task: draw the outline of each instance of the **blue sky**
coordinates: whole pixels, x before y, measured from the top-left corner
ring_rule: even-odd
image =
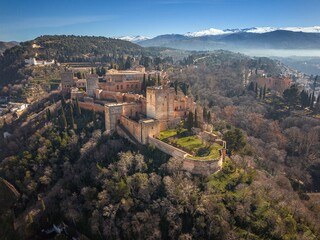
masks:
[[[9,41],[14,40],[19,41],[30,40],[40,35],[51,34],[65,34],[107,36],[111,37],[115,36],[142,35],[150,37],[168,33],[183,33],[197,31],[209,28],[217,28],[221,29],[232,28],[243,28],[257,26],[286,27],[299,26],[303,27],[320,25],[320,0],[314,0],[139,0],[55,0],[51,1],[45,0],[0,0],[0,41]]]

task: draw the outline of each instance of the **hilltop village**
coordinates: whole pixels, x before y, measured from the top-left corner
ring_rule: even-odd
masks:
[[[71,69],[61,73],[61,84],[62,92],[71,94],[71,99],[78,99],[80,107],[90,110],[104,112],[105,118],[105,128],[107,133],[112,133],[116,132],[122,136],[137,144],[152,144],[169,155],[184,158],[184,169],[197,173],[209,174],[220,169],[226,154],[226,143],[217,136],[205,130],[206,126],[203,119],[203,109],[195,103],[193,98],[185,95],[181,91],[174,88],[164,72],[158,71],[147,72],[143,66],[140,65],[130,70],[108,70],[104,76],[100,77],[96,74],[89,73],[84,75],[85,79],[78,79]],[[196,160],[187,152],[170,144],[160,141],[160,133],[172,129],[176,129],[181,125],[181,121],[187,119],[189,112],[193,114],[198,125],[197,135],[204,141],[204,138],[209,142],[220,144],[219,157],[214,159],[206,159],[202,163],[201,158]],[[146,86],[146,78],[155,80],[156,86]]]

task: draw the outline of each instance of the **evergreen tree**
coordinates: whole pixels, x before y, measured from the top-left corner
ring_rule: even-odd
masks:
[[[81,114],[81,109],[79,105],[78,98],[75,99],[76,103],[76,108],[77,116],[78,118]]]
[[[143,79],[141,87],[142,92],[146,92],[146,88],[147,86],[146,83],[147,85],[146,80],[146,74],[144,74],[143,77]]]
[[[254,91],[254,83],[252,82],[251,81],[248,87],[248,91]]]
[[[70,128],[73,129],[74,129],[75,122],[74,121],[74,114],[73,107],[72,103],[69,104],[70,116]]]
[[[313,83],[313,90],[314,92],[316,88],[316,84],[318,79],[318,75],[316,75],[316,76]]]
[[[258,96],[258,84],[256,82],[255,87],[255,94],[257,98]]]
[[[93,117],[93,121],[94,129],[98,129],[98,124],[96,116],[96,112],[94,110],[92,111]]]
[[[207,116],[207,123],[211,124],[211,113],[212,112],[208,111]]]
[[[309,106],[309,98],[308,93],[304,90],[302,90],[300,94],[300,99],[301,107],[304,108]]]
[[[207,122],[207,111],[205,106],[203,109],[203,121],[206,122]]]
[[[264,85],[263,92],[263,99],[265,99],[266,91],[266,85]]]
[[[259,98],[262,99],[263,91],[262,92],[262,87],[260,87]]]
[[[103,76],[106,74],[106,70],[103,66],[101,69],[101,73],[100,71],[102,77]]]
[[[125,65],[125,69],[130,69],[132,66],[132,61],[131,57],[127,57],[126,61],[124,67]]]
[[[60,118],[61,122],[62,129],[66,129],[67,127],[67,122],[65,113],[64,108],[63,106],[61,109],[61,120]]]
[[[78,79],[82,79],[82,75],[81,72],[77,72],[76,76]]]
[[[283,92],[283,96],[287,103],[288,103],[289,107],[290,110],[290,107],[296,108],[295,107],[297,104],[298,99],[299,101],[299,91],[297,85],[293,84],[289,89],[287,89]]]
[[[188,84],[183,82],[184,83],[180,83],[180,87],[185,96],[187,96],[188,92],[189,86]]]
[[[197,109],[195,109],[194,119],[194,123],[193,126],[197,128],[198,126],[198,122]]]
[[[47,117],[47,121],[50,121],[51,119],[51,112],[49,108],[48,108],[46,112]]]
[[[226,133],[225,133],[223,138],[227,143],[227,148],[232,151],[237,151],[243,148],[246,144],[245,138],[241,130],[237,128],[233,128],[235,129],[230,130]]]
[[[179,84],[178,80],[175,80],[174,83],[174,88],[177,96],[177,94]]]
[[[61,103],[62,108],[63,108],[67,105],[66,104],[64,96],[62,96]]]
[[[314,92],[313,92],[310,99],[310,109],[312,110],[314,108],[314,104],[315,98]]]
[[[193,118],[194,120],[193,113],[190,111],[189,110],[188,119],[187,117],[186,128],[189,130],[187,131],[191,131],[191,129],[193,126]]]

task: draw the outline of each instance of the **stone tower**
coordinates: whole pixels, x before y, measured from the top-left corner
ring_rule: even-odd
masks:
[[[69,71],[65,72],[61,72],[61,83],[62,91],[70,91],[70,88],[75,86],[75,82],[73,78],[73,72]]]
[[[95,91],[98,87],[98,75],[96,74],[87,74],[86,77],[86,91],[88,95],[88,96],[93,97],[94,97],[95,93]]]
[[[156,87],[149,87],[147,88],[146,97],[147,105],[146,109],[146,113],[147,117],[156,119],[160,121],[160,129],[161,131],[165,129],[168,125],[175,118],[174,107],[175,92],[173,88],[168,88],[164,89],[161,85]]]

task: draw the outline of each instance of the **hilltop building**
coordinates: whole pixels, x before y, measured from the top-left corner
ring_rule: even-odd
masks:
[[[203,115],[203,109],[194,102],[193,98],[186,96],[180,91],[176,91],[170,85],[170,81],[167,80],[165,73],[155,71],[153,72],[145,72],[144,66],[139,66],[132,70],[122,71],[114,70],[110,70],[102,77],[92,74],[86,74],[84,79],[77,79],[71,71],[61,73],[61,79],[62,91],[71,92],[71,98],[78,98],[80,107],[86,109],[103,112],[105,116],[105,126],[106,132],[111,134],[115,132],[124,137],[137,144],[151,144],[155,146],[159,149],[174,157],[183,158],[183,169],[198,174],[208,175],[221,169],[222,163],[225,157],[226,153],[225,149],[226,143],[215,135],[206,131],[200,134],[200,129],[194,129],[203,140],[208,139],[212,142],[215,142],[222,146],[219,158],[202,161],[195,160],[186,152],[171,145],[159,140],[160,132],[180,126],[181,120],[186,118],[190,112],[194,113],[197,117],[198,127],[204,126]],[[162,80],[160,86],[158,81],[156,85],[147,87],[144,92],[142,89],[142,83],[147,79],[159,80],[160,76]],[[85,91],[82,89],[85,85]]]
[[[48,61],[42,60],[36,60],[36,58],[28,58],[30,59],[25,59],[25,63],[29,65],[40,66],[48,66],[54,64],[55,64],[55,60]]]

